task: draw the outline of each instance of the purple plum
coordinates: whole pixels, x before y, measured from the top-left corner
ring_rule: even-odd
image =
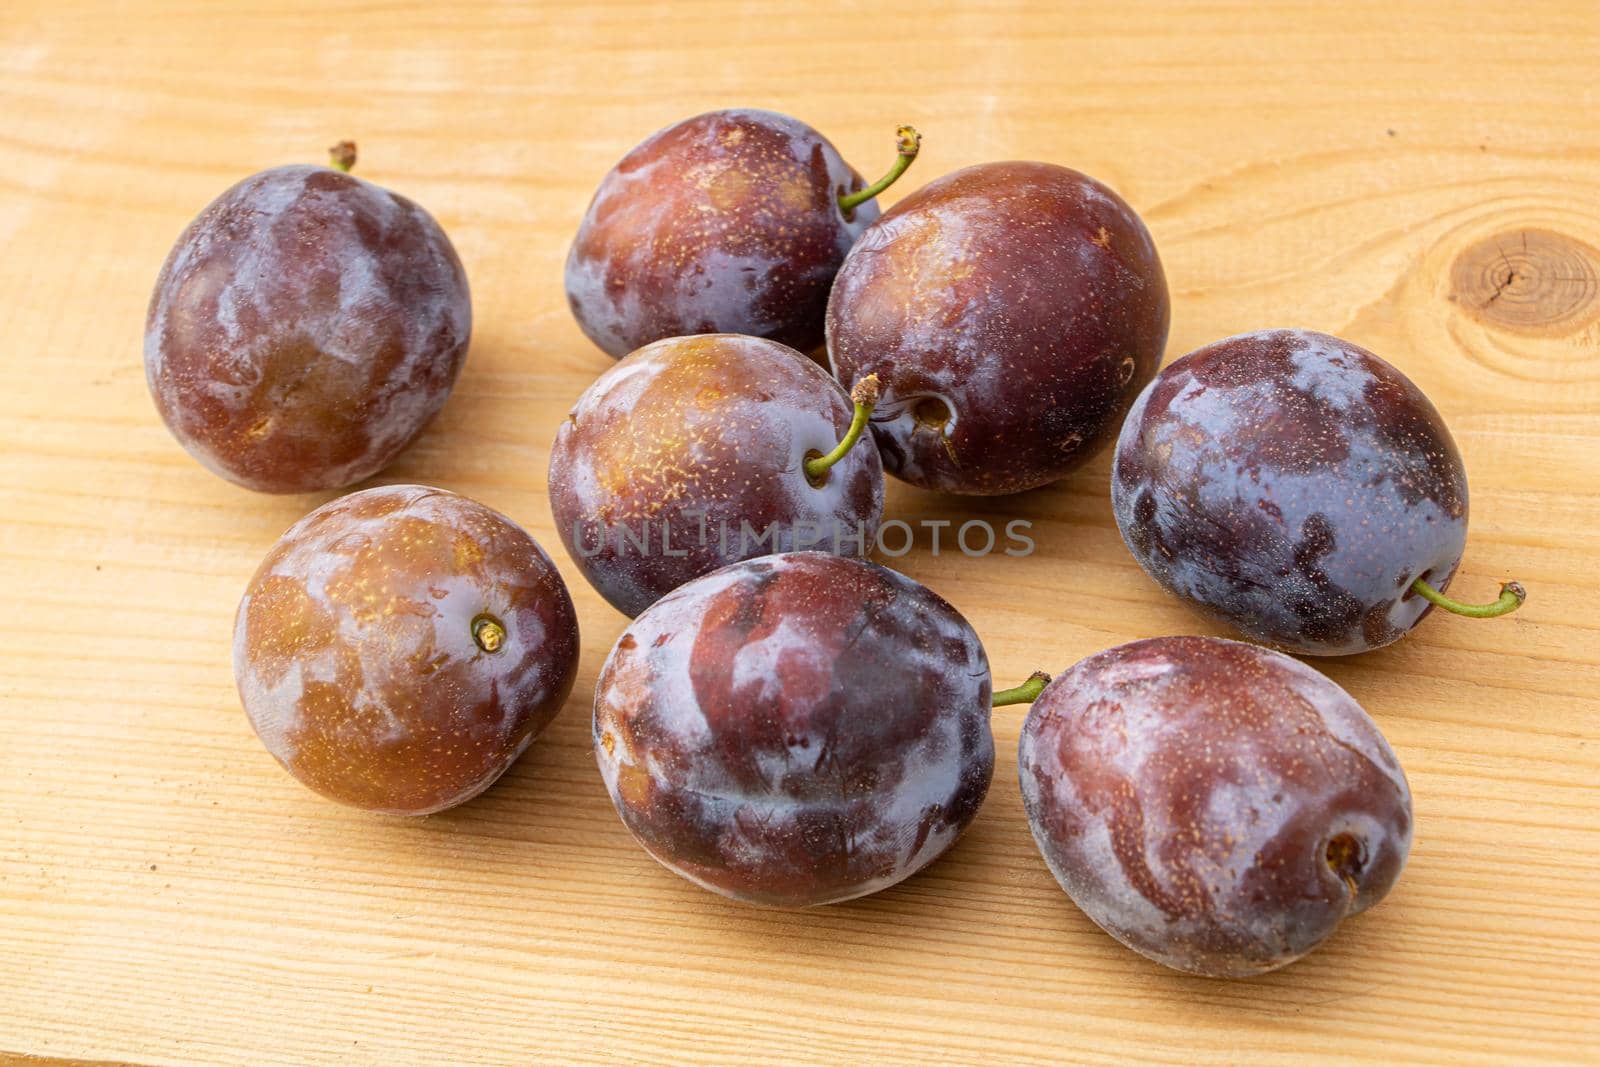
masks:
[[[1394,367],[1353,343],[1309,331],[1275,330],[1235,336],[1195,351],[1165,368],[1133,404],[1116,447],[1111,498],[1121,534],[1139,564],[1169,592],[1257,640],[1305,655],[1344,655],[1381,647],[1409,632],[1436,602],[1462,614],[1497,615],[1521,603],[1522,588],[1508,582],[1497,604],[1479,608],[1456,604],[1441,595],[1455,574],[1465,546],[1468,512],[1467,481],[1459,453],[1441,417],[1422,392]]]
[[[646,346],[613,366],[585,392],[558,431],[551,455],[549,481],[552,512],[569,553],[589,581],[611,604],[631,617],[690,579],[741,559],[809,547],[862,557],[874,545],[884,492],[881,462],[870,436],[861,432],[875,397],[870,387],[858,391],[859,406],[815,362],[775,341],[727,334],[665,339]],[[818,474],[817,470],[837,446],[845,451]]]
[[[1024,491],[1061,478],[1109,444],[1130,402],[1160,364],[1168,327],[1169,299],[1164,273],[1149,233],[1133,210],[1109,188],[1078,172],[1045,163],[1011,162],[974,166],[945,176],[901,200],[862,236],[839,271],[827,311],[828,352],[835,374],[848,386],[871,373],[884,390],[872,424],[888,472],[925,489],[986,496]]]
[[[1405,864],[1414,830],[1410,794],[1401,766],[1375,724],[1352,698],[1326,677],[1294,659],[1256,646],[1213,638],[1173,637],[1138,641],[1090,656],[1056,678],[1035,701],[1022,730],[1018,760],[1024,804],[1036,842],[1062,888],[1091,919],[1123,944],[1169,967],[1199,975],[1233,977],[1259,974],[1292,963],[1320,945],[1345,918],[1373,906],[1390,891]]]
[[[769,338],[808,352],[821,345],[828,292],[842,259],[865,227],[880,215],[873,196],[893,181],[916,154],[919,137],[907,127],[900,128],[896,167],[870,189],[820,132],[788,116],[760,110],[724,110],[698,115],[660,131],[630,151],[603,179],[579,228],[566,263],[565,281],[569,304],[582,330],[613,358],[665,337],[725,331]]]
[[[990,719],[991,687],[986,655],[973,629],[947,602],[916,582],[877,565],[824,553],[801,552],[743,561],[690,582],[658,601],[625,630],[600,673],[594,707],[594,746],[603,778],[624,824],[654,858],[692,882],[740,901],[779,906],[823,905],[876,892],[908,877],[944,853],[973,818],[988,790],[994,758]]]
[[[405,198],[329,166],[282,166],[246,178],[211,203],[181,235],[164,264],[148,309],[144,352],[147,381],[161,416],[180,443],[208,469],[240,485],[263,492],[298,493],[347,487],[380,471],[419,436],[447,399],[464,360],[471,330],[471,306],[465,272],[447,236],[429,213]],[[341,166],[353,163],[354,146],[346,144]]]

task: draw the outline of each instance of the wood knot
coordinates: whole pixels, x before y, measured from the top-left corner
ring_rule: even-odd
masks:
[[[1452,264],[1452,300],[1479,319],[1502,329],[1528,333],[1549,333],[1572,327],[1577,320],[1588,321],[1600,308],[1600,252],[1575,238],[1543,229],[1518,229],[1485,238],[1465,250]]]

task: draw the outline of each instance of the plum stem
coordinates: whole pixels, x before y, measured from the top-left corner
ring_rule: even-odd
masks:
[[[920,147],[921,134],[911,126],[903,125],[897,128],[897,157],[888,172],[876,182],[853,193],[841,194],[838,199],[839,207],[847,216],[857,207],[888,189],[905,171],[916,157]]]
[[[1013,688],[994,692],[992,696],[991,706],[996,707],[1033,702],[1051,680],[1049,675],[1036,670],[1025,682]]]
[[[330,165],[339,171],[349,173],[357,161],[357,150],[355,142],[348,140],[342,140],[329,149],[330,159]]]
[[[804,469],[807,479],[814,485],[820,486],[825,480],[829,470],[845,457],[861,437],[880,395],[879,384],[876,374],[869,374],[854,384],[850,396],[855,408],[851,423],[842,439],[829,453],[810,457],[805,460]]]
[[[1434,605],[1461,616],[1472,618],[1492,618],[1507,614],[1515,610],[1525,602],[1527,595],[1525,588],[1517,581],[1503,582],[1498,600],[1488,604],[1466,604],[1449,598],[1419,577],[1412,583],[1412,590]]]

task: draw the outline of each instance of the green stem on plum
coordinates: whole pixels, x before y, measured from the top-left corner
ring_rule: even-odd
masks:
[[[1036,670],[1024,683],[1013,688],[994,692],[992,696],[991,706],[996,707],[1033,702],[1051,680],[1049,675]]]
[[[813,485],[819,486],[825,481],[828,471],[846,456],[861,437],[880,395],[878,379],[875,374],[870,374],[855,383],[850,395],[854,406],[854,414],[850,425],[841,441],[829,453],[810,456],[804,461],[804,471],[807,478]]]
[[[348,140],[342,140],[329,149],[330,159],[330,165],[337,170],[347,173],[351,171],[357,159],[356,143]]]
[[[839,195],[838,201],[841,211],[848,216],[857,207],[888,189],[905,171],[919,153],[921,134],[910,126],[899,126],[896,133],[898,154],[894,163],[884,176],[871,185],[852,193]]]
[[[1524,603],[1527,596],[1525,588],[1517,581],[1503,583],[1497,600],[1488,604],[1466,604],[1452,599],[1435,589],[1419,576],[1412,585],[1412,590],[1434,605],[1461,616],[1472,618],[1491,618],[1501,616],[1514,611]]]

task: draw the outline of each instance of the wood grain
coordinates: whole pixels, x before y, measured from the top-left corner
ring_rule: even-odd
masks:
[[[1593,3],[1251,2],[798,4],[766,0],[583,4],[12,0],[0,12],[0,513],[0,1048],[20,1057],[152,1064],[647,1062],[1582,1062],[1600,1047],[1599,621],[1600,428],[1600,8]],[[867,173],[882,168],[896,122],[914,121],[926,143],[904,189],[972,161],[1027,157],[1068,163],[1114,184],[1148,219],[1174,287],[1171,357],[1231,332],[1281,324],[1335,331],[1388,357],[1422,385],[1449,419],[1470,468],[1474,520],[1459,592],[1486,595],[1514,574],[1532,591],[1525,610],[1495,624],[1436,618],[1395,648],[1324,667],[1374,713],[1405,764],[1417,799],[1417,846],[1396,893],[1306,961],[1258,981],[1219,983],[1162,972],[1097,932],[1055,886],[1030,842],[1013,777],[1019,708],[996,714],[999,763],[989,804],[952,854],[901,888],[807,914],[757,911],[714,898],[661,870],[630,841],[608,804],[587,744],[587,710],[598,665],[622,625],[559,553],[545,497],[546,451],[557,421],[608,360],[585,342],[564,307],[559,265],[594,183],[623,151],[661,124],[730,103],[772,107],[806,118]],[[439,422],[383,479],[443,484],[510,513],[557,551],[585,625],[581,679],[559,721],[497,788],[463,809],[419,822],[370,818],[323,803],[278,771],[239,713],[227,663],[231,612],[246,579],[276,534],[322,498],[264,498],[201,471],[165,433],[146,394],[139,357],[145,300],[170,241],[199,208],[244,173],[318,155],[342,135],[362,142],[361,173],[424,203],[452,233],[472,279],[477,323],[466,372]],[[1025,517],[1035,522],[1032,558],[915,551],[898,565],[955,601],[985,637],[997,675],[1011,680],[1141,635],[1210,631],[1137,571],[1110,521],[1105,457],[1061,484],[1014,500],[965,502],[894,488],[890,512],[902,518]]]

